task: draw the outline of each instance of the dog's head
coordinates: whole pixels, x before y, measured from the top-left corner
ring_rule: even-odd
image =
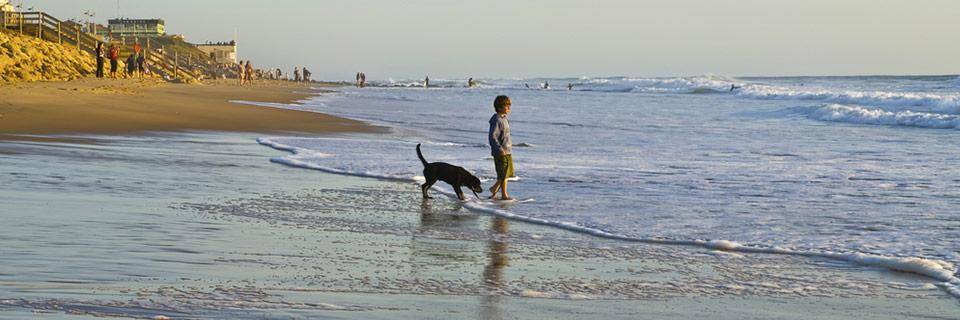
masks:
[[[465,186],[467,187],[475,193],[475,195],[479,200],[480,196],[476,193],[482,193],[483,191],[482,187],[481,182],[476,176],[470,175],[469,175],[466,180],[466,184]]]

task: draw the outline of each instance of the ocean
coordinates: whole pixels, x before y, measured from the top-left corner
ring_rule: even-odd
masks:
[[[858,267],[883,268],[923,275],[952,295],[960,298],[960,281],[955,267],[960,261],[960,177],[956,168],[960,160],[960,80],[955,76],[761,77],[696,76],[675,78],[640,78],[624,77],[524,79],[479,79],[479,86],[466,88],[466,79],[431,79],[431,88],[422,88],[417,81],[384,81],[365,88],[344,88],[289,106],[275,106],[320,112],[365,121],[390,128],[390,134],[335,137],[259,137],[260,144],[291,152],[270,160],[290,166],[342,174],[413,183],[422,180],[422,168],[414,148],[420,142],[426,160],[453,163],[477,174],[489,189],[495,176],[486,135],[494,97],[507,94],[512,100],[511,126],[517,179],[509,184],[509,193],[520,201],[504,202],[476,199],[470,192],[465,207],[473,211],[624,241],[698,246],[733,251],[803,256],[838,260]],[[449,187],[439,182],[431,193],[453,195]]]

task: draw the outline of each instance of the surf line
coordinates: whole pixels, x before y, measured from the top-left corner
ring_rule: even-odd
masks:
[[[517,221],[557,228],[601,238],[628,242],[667,245],[692,246],[715,250],[735,252],[786,255],[820,258],[846,262],[858,265],[882,268],[894,271],[916,274],[938,281],[936,285],[955,298],[960,299],[960,278],[955,267],[944,261],[911,257],[897,257],[855,252],[842,252],[788,249],[775,246],[744,245],[728,240],[705,240],[699,239],[687,240],[629,237],[608,232],[600,229],[583,226],[572,222],[558,222],[515,214],[506,210],[487,207],[477,201],[464,201],[463,206],[470,210]],[[367,172],[355,172],[326,167],[286,157],[273,157],[269,161],[293,167],[316,170],[336,174],[349,175],[393,181],[419,183],[417,179],[408,176],[390,175]],[[294,154],[309,152],[308,150],[278,143],[266,138],[258,138],[257,142],[262,145]],[[449,191],[435,188],[433,189],[455,200],[457,195]]]

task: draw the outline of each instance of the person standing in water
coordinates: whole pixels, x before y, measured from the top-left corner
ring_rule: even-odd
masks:
[[[491,148],[491,153],[493,157],[497,176],[497,182],[489,189],[491,193],[490,199],[495,198],[498,191],[501,195],[500,200],[512,200],[507,193],[507,179],[514,175],[514,170],[512,158],[512,143],[510,133],[510,128],[507,116],[510,112],[510,108],[512,103],[509,97],[505,95],[500,95],[495,98],[494,103],[495,113],[489,120],[488,142]]]
[[[424,84],[424,88],[429,88],[429,77],[427,77],[429,76],[425,77]]]

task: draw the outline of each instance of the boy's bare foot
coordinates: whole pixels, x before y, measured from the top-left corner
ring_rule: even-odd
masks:
[[[495,195],[498,189],[496,186],[492,186],[492,187],[488,189],[491,193]]]

